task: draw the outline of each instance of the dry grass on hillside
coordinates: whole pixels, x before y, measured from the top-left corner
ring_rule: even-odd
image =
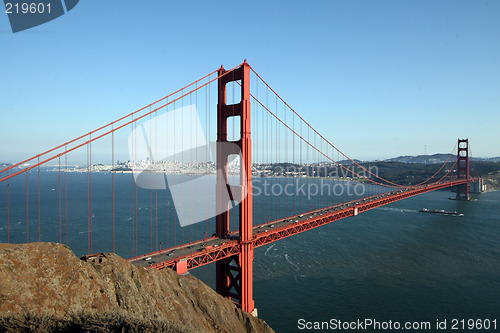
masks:
[[[0,317],[0,332],[19,333],[26,333],[30,332],[37,333],[77,333],[81,332],[110,333],[120,332],[135,333],[155,333],[157,332],[180,333],[184,331],[179,328],[173,327],[171,323],[148,318],[133,318],[115,314],[108,313],[99,315],[90,315],[86,314],[78,315],[74,315],[69,319],[58,319],[52,316],[31,313],[20,317]]]

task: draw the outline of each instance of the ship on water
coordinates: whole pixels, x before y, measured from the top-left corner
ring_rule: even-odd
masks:
[[[456,211],[450,211],[431,209],[424,208],[421,210],[419,210],[419,212],[426,213],[441,215],[456,216],[464,216],[464,214],[463,213],[459,213]]]

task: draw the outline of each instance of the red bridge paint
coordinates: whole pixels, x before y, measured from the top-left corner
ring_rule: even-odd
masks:
[[[235,146],[230,152],[217,149],[217,169],[224,171],[217,174],[216,189],[216,212],[223,212],[216,216],[215,234],[211,238],[208,227],[203,239],[169,248],[168,239],[165,249],[158,245],[158,202],[153,206],[153,196],[157,202],[156,189],[150,192],[150,253],[138,256],[138,216],[137,183],[132,181],[132,252],[135,257],[128,260],[139,266],[160,269],[169,267],[182,274],[193,268],[216,262],[216,289],[222,295],[229,298],[247,312],[254,312],[255,308],[253,297],[253,268],[254,248],[265,245],[344,218],[356,216],[365,211],[420,194],[457,185],[457,199],[469,200],[469,183],[477,180],[469,175],[469,139],[459,139],[457,160],[440,180],[429,182],[446,166],[452,155],[434,175],[422,183],[410,186],[403,186],[378,177],[339,150],[308,123],[279,96],[246,61],[232,69],[226,70],[222,67],[212,72],[171,94],[99,128],[21,162],[0,169],[0,184],[5,185],[0,204],[7,204],[0,212],[6,212],[6,241],[10,243],[11,225],[11,186],[25,186],[24,204],[15,207],[24,207],[26,243],[33,239],[29,235],[37,232],[30,228],[30,222],[38,221],[38,241],[41,241],[41,213],[40,166],[47,166],[49,162],[58,165],[57,185],[51,191],[57,190],[59,201],[59,242],[63,243],[63,232],[68,245],[68,183],[66,173],[68,169],[67,156],[74,151],[87,149],[87,166],[79,170],[87,175],[87,229],[88,253],[93,253],[93,222],[94,216],[92,188],[92,175],[95,166],[92,160],[92,143],[103,138],[111,139],[111,216],[112,244],[115,251],[115,187],[114,176],[116,171],[114,135],[116,131],[136,126],[139,120],[150,117],[176,103],[183,105],[184,98],[196,97],[205,89],[205,103],[210,111],[210,84],[218,84],[217,127],[217,143]],[[324,160],[344,169],[348,169],[338,162],[341,157],[377,178],[373,179],[348,170],[354,176],[379,185],[399,189],[385,193],[334,205],[330,202],[323,204],[332,206],[272,221],[253,226],[251,114],[251,100],[255,101],[254,106],[273,121],[254,132],[272,136],[270,140],[262,140],[262,150],[271,151],[271,158],[263,159],[270,163],[291,162],[290,157],[275,160],[272,153],[284,151],[302,152],[302,143],[312,153],[318,156],[317,161]],[[240,185],[229,185],[228,180],[228,156],[236,154],[235,150],[241,153],[240,174]],[[230,218],[227,209],[232,201],[239,201],[239,231],[229,232]],[[240,137],[234,141],[228,141],[228,119],[240,117]],[[233,104],[227,104],[227,87],[228,83],[241,88],[241,99]],[[251,72],[258,78],[256,88],[265,86],[265,103],[259,99],[258,88],[255,95],[250,93],[250,76]],[[280,127],[293,137],[293,150],[279,146]],[[293,121],[286,123],[286,112],[282,120],[278,111],[278,101],[291,115]],[[156,247],[153,246],[153,207],[156,208]],[[231,192],[231,200],[220,195],[227,189]],[[456,178],[446,178],[456,166]],[[295,139],[300,139],[300,148],[295,149]],[[270,104],[267,99],[269,90],[273,93]],[[273,142],[276,147],[263,147]],[[310,140],[309,133],[314,135],[314,140]],[[315,143],[319,136],[321,145]],[[31,176],[35,181],[29,186]],[[277,140],[271,141],[274,133]],[[255,136],[255,142],[262,138]],[[333,158],[336,151],[338,159]],[[185,242],[183,233],[181,243]],[[302,124],[307,130],[302,131]],[[277,108],[272,110],[273,103]]]

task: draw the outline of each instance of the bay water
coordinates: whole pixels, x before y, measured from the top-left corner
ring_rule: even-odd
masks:
[[[320,323],[323,331],[333,330],[333,324],[350,323],[368,320],[381,323],[427,322],[431,324],[429,332],[458,331],[476,331],[466,327],[468,319],[496,321],[497,330],[500,322],[500,191],[472,195],[478,201],[462,202],[448,199],[454,195],[449,191],[435,191],[383,206],[255,249],[254,270],[254,298],[259,315],[277,332],[302,332]],[[86,173],[62,173],[42,169],[39,185],[37,172],[31,172],[27,178],[16,179],[0,185],[0,242],[7,242],[7,228],[10,228],[10,243],[32,241],[61,241],[68,244],[78,256],[90,251],[88,224],[92,221],[92,252],[112,251],[112,235],[111,231],[112,209],[111,177],[109,173],[93,173],[91,181]],[[201,223],[182,228],[178,225],[172,200],[167,191],[154,191],[135,188],[131,174],[115,174],[115,251],[126,258],[209,236],[215,231],[213,218]],[[299,202],[303,212],[336,201],[329,193],[310,197],[255,196],[254,201],[255,224],[298,213]],[[211,264],[189,272],[215,288],[215,265]],[[422,208],[457,211],[465,215],[461,217],[419,213]],[[453,320],[464,320],[465,329],[451,330]],[[89,183],[92,187],[91,209],[89,204],[88,191]],[[385,331],[366,326],[363,331],[372,332]],[[291,182],[285,179],[271,179],[275,184]],[[436,328],[446,319],[446,330]],[[385,189],[371,187],[373,192],[381,192]],[[6,201],[11,205],[7,213]],[[39,235],[38,216],[41,220]],[[198,207],[194,198],[193,208]],[[315,179],[303,181],[319,182]]]

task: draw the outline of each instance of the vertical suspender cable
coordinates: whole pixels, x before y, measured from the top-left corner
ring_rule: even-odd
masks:
[[[189,159],[188,163],[190,164],[193,163],[193,167],[195,166],[194,165],[192,157],[192,146],[193,148],[192,142],[192,138],[193,134],[191,130],[192,128],[192,124],[193,120],[191,114],[191,112],[189,112],[189,121],[190,131],[188,132],[190,144],[189,147]],[[193,235],[193,224],[191,224],[190,227],[190,239],[189,243],[193,242],[192,241]],[[190,197],[193,198],[193,193],[192,182],[189,183],[190,189]],[[190,109],[192,105],[192,94],[193,93],[189,94],[189,99]],[[192,222],[193,216],[192,209],[190,209],[190,215],[191,221],[189,222]]]
[[[253,134],[252,143],[252,155],[256,150],[258,153],[258,147],[260,138],[258,136],[260,135],[260,131],[258,128],[258,104],[256,103],[252,103],[254,109],[254,113],[251,116],[252,122],[253,120],[253,125],[251,125],[251,133]],[[256,163],[261,160],[259,158],[256,154],[254,158],[253,156],[254,163]],[[258,80],[255,80],[256,86],[256,95],[258,99]],[[252,216],[257,217],[256,211],[255,213],[254,211]]]
[[[130,152],[131,159],[130,164],[132,169],[131,178],[131,204],[132,210],[131,210],[132,232],[132,255],[133,257],[135,246],[135,219],[134,198],[134,174],[135,170],[134,149],[134,135],[135,137],[134,128],[133,116],[132,114],[131,133],[132,137],[130,138],[132,142],[131,141],[130,147],[131,151]]]
[[[289,181],[288,176],[289,176],[288,172],[289,166],[288,162],[289,162],[288,158],[289,158],[287,149],[288,147],[288,134],[286,130],[287,129],[283,129],[284,139],[284,162],[287,167],[286,168],[284,176],[285,182],[283,186],[288,185],[285,183]],[[284,118],[285,123],[287,122],[286,117],[287,112],[286,111],[286,106],[287,105],[283,104],[284,108]],[[285,200],[284,204],[285,204],[284,207],[288,207],[286,205],[288,204],[286,200]],[[285,217],[288,212],[284,211],[285,215]],[[285,192],[285,196],[287,195]]]
[[[174,119],[173,124],[173,140],[174,154],[175,152],[176,148],[176,143],[175,141],[176,135],[175,131],[176,127],[175,121],[177,117],[175,116],[174,116],[173,119]],[[178,245],[177,244],[176,240],[177,238],[177,227],[175,219],[174,220],[173,226],[174,238],[174,246]],[[173,109],[174,111],[175,112],[175,100],[173,103]],[[174,113],[174,115],[176,114]],[[174,162],[176,162],[175,160]]]
[[[296,210],[295,203],[295,199],[297,191],[296,177],[296,173],[297,169],[296,170],[295,151],[295,135],[292,134],[292,154],[293,168],[292,170],[294,171],[293,176],[293,185],[292,187],[294,191],[293,194],[292,201],[293,199],[292,208],[292,214],[290,215],[294,215]],[[292,126],[294,133],[295,131],[295,117],[293,113],[291,114],[292,118]]]
[[[59,243],[62,243],[62,202],[61,183],[61,160],[59,155],[58,162],[58,182],[59,202]]]
[[[209,87],[205,86],[205,127],[206,139],[207,143],[206,150],[207,160],[211,160],[210,155],[210,143],[209,126],[208,103],[209,96],[208,95],[208,88]],[[210,184],[209,179],[209,165],[207,162],[206,167],[206,175],[207,192],[206,194],[208,199],[209,196],[210,186],[207,186]],[[204,234],[203,239],[206,239],[208,237],[208,233],[209,219],[205,222],[205,230]],[[207,213],[206,216],[208,216],[208,211],[209,209],[207,205],[206,210]]]
[[[183,153],[184,149],[184,112],[181,112],[181,139],[182,137],[181,144],[181,150]],[[184,243],[184,227],[181,227],[182,243],[183,245]],[[181,98],[181,110],[184,111],[183,109],[184,105],[184,98]],[[182,154],[182,159],[181,163],[184,163],[184,154]],[[181,94],[182,97],[184,94],[182,89]]]
[[[252,116],[251,135],[252,133],[252,154],[254,154],[252,157],[252,165],[262,164],[261,157],[261,152],[259,151],[259,147],[261,139],[261,129],[259,126],[259,111],[257,103],[252,103],[253,109],[253,114],[256,116]],[[260,221],[260,218],[257,217],[257,213],[254,205],[253,209],[254,213],[254,221]],[[256,94],[258,97],[258,87],[257,80],[255,80],[256,84]],[[256,168],[257,173],[260,168]]]
[[[275,131],[276,139],[276,160],[279,166],[280,160],[280,139],[279,124],[276,120],[276,133]],[[275,213],[274,220],[277,220],[279,217],[279,198],[278,196],[273,194],[274,197],[275,195]],[[275,105],[276,113],[278,116],[278,99],[276,95],[275,98]],[[275,184],[279,181],[276,177],[272,177],[274,178],[273,180]]]
[[[150,191],[150,241],[150,252],[153,252],[153,202],[152,198],[153,196],[153,192],[151,188]],[[152,184],[153,176],[153,156],[150,156],[149,164],[148,169],[149,167],[150,181]],[[150,114],[149,119],[149,123],[150,127],[149,131],[150,133],[151,141],[152,143],[152,114]],[[151,108],[150,106],[150,110],[151,112]]]
[[[38,165],[37,170],[37,178],[38,204],[38,242],[42,241],[41,240],[41,209],[40,182],[40,165]],[[40,162],[40,158],[38,158],[38,163]]]
[[[90,186],[89,175],[90,171],[89,160],[89,144],[87,144],[87,218],[88,216],[87,223],[87,237],[88,253],[90,254],[90,204]]]
[[[205,86],[205,127],[206,139],[207,143],[206,150],[207,161],[211,160],[210,155],[210,143],[209,126],[208,103],[209,96],[208,95],[208,88],[209,87]],[[207,186],[210,184],[209,177],[209,164],[207,163],[206,166],[206,175],[207,192],[206,194],[208,199],[210,196],[210,186]],[[205,240],[208,236],[209,232],[208,228],[209,224],[209,219],[207,219],[205,223],[205,232],[203,238]],[[208,213],[209,209],[207,205],[206,210],[206,215],[208,218]]]
[[[198,85],[196,82],[195,100],[195,105],[197,111],[198,109]],[[196,150],[195,159],[195,161],[197,165],[197,167],[199,166],[198,155],[198,150]],[[198,131],[195,130],[195,141],[197,145],[198,143]],[[196,224],[195,231],[195,235],[198,236],[198,224]],[[193,125],[192,125],[195,129],[197,127]]]
[[[92,200],[92,173],[93,169],[92,164],[92,141],[90,141],[89,146],[89,151],[90,175],[89,182],[90,190],[89,194],[90,206],[90,252],[93,253],[93,217],[94,219]],[[91,140],[91,136],[90,134],[90,138]]]
[[[139,224],[138,209],[137,182],[134,182],[134,196],[135,218],[135,247],[134,251],[136,257],[139,253],[138,254],[139,245],[139,240],[138,236],[139,232]],[[137,127],[137,122],[134,122],[134,155],[135,153],[134,159],[134,163],[137,162],[137,137],[136,133]]]
[[[112,244],[113,252],[116,252],[115,245],[115,168],[114,147],[114,127],[112,124],[112,130],[113,130],[111,134],[112,138],[112,168],[111,172],[112,180]]]
[[[65,154],[65,218],[66,232],[65,230],[66,245],[68,245],[68,185],[67,178],[68,170],[67,157],[67,153],[66,153]],[[66,151],[67,150],[67,146],[65,146],[65,153]]]
[[[269,135],[268,120],[269,114],[263,112],[262,123],[262,131],[263,135],[262,142],[262,156],[264,164],[266,167],[269,162],[269,150],[264,148],[269,146]],[[267,182],[267,178],[265,178],[262,185],[264,189]],[[266,207],[266,209],[262,212],[269,211],[270,207]],[[266,107],[267,105],[267,87],[266,89]],[[265,202],[267,206],[269,202],[266,197]],[[266,222],[266,218],[264,214],[262,217],[264,222],[265,220]]]
[[[158,250],[158,186],[159,178],[158,180],[159,171],[157,163],[158,155],[157,146],[158,148],[158,125],[157,112],[155,112],[155,161],[154,165],[155,179],[155,250]]]
[[[26,212],[27,230],[27,243],[29,243],[29,196],[28,177],[28,173],[30,172],[26,172]]]
[[[301,182],[304,181],[300,178],[302,173],[302,165],[303,161],[302,157],[303,153],[302,144],[302,140],[300,140],[299,143],[299,154],[300,152],[299,163],[300,166],[299,171],[300,169],[299,177],[299,181]],[[302,206],[303,198],[304,197],[300,196],[299,201],[299,211],[302,212]],[[302,129],[302,122],[300,122],[300,130],[301,136],[303,136]]]
[[[169,248],[169,214],[168,203],[169,193],[168,185],[165,192],[166,193],[165,198],[166,218],[166,248]],[[168,118],[166,115],[165,120],[166,118],[165,129],[165,133],[168,133],[169,129],[168,122]],[[166,148],[168,148],[168,135],[165,135],[166,140],[165,145]],[[168,151],[165,151],[165,156],[168,156]],[[167,181],[164,177],[164,179],[161,179],[166,182]],[[168,106],[166,111],[167,113],[168,111]],[[168,104],[168,100],[167,98],[167,102]]]
[[[11,178],[7,179],[7,243],[10,243],[10,179]],[[7,171],[7,175],[8,177],[10,172],[8,169]]]
[[[150,232],[150,252],[153,252],[153,191],[154,190],[150,189]],[[152,175],[152,170],[150,170],[150,180],[152,183],[153,173]],[[151,167],[151,166],[152,165],[148,166]]]
[[[268,146],[268,135],[267,120],[268,112],[262,112],[261,122],[261,126],[262,140],[261,139],[262,146],[261,150],[262,154],[263,169],[266,170],[268,161],[268,150],[264,148]],[[268,202],[264,191],[264,196],[265,200],[263,200],[262,204],[265,209],[262,209],[262,222],[266,221],[265,212],[269,209],[267,208]],[[263,178],[261,186],[264,190],[267,179]],[[264,173],[264,176],[267,176],[267,173]]]
[[[272,169],[272,162],[271,164],[272,156],[272,124],[270,125],[268,120],[266,123],[267,142],[268,141],[266,146],[270,148],[267,151],[267,162],[269,165],[270,169]],[[272,214],[273,202],[271,197],[269,201],[270,203],[269,212],[270,212],[267,219],[267,222],[269,222],[271,218],[270,214]],[[269,89],[266,89],[266,107],[269,108],[268,98],[269,93]],[[271,156],[268,155],[271,154]]]

